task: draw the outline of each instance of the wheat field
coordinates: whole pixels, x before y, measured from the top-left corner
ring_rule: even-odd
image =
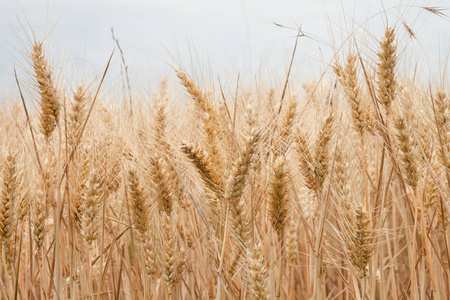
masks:
[[[199,82],[183,68],[175,67],[151,97],[123,96],[102,92],[112,59],[94,82],[74,82],[54,64],[47,44],[52,39],[29,41],[26,51],[28,76],[17,74],[17,96],[0,109],[1,162],[0,195],[0,240],[1,246],[0,299],[444,299],[450,299],[449,199],[450,193],[450,97],[447,74],[433,74],[441,81],[425,82],[402,72],[398,65],[404,49],[397,35],[405,30],[398,24],[385,28],[383,35],[374,37],[374,47],[367,49],[357,43],[338,52],[322,77],[312,82],[291,82],[289,68],[284,81],[257,89],[244,87],[225,92]]]

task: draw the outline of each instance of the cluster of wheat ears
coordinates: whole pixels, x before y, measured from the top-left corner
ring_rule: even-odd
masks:
[[[232,97],[202,89],[183,69],[177,69],[151,98],[140,101],[134,108],[115,102],[109,104],[99,92],[102,82],[87,87],[81,82],[72,92],[62,89],[42,42],[32,42],[28,53],[37,109],[30,109],[30,100],[22,93],[25,80],[16,75],[19,98],[0,114],[2,145],[0,195],[0,241],[1,245],[0,290],[2,299],[372,299],[450,299],[449,204],[450,184],[450,99],[443,86],[423,86],[398,73],[399,52],[395,30],[387,27],[371,60],[354,50],[339,56],[329,69],[330,84],[324,81],[303,85],[303,92],[293,93],[287,83],[277,88],[239,91]],[[184,101],[171,101],[173,90],[184,95]]]

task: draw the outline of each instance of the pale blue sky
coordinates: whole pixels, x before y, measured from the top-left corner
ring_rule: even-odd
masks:
[[[70,78],[65,79],[70,82],[83,78],[86,82],[93,76],[85,74],[100,74],[114,46],[110,30],[112,26],[124,51],[134,89],[153,86],[165,76],[172,74],[168,64],[182,64],[188,71],[196,74],[201,81],[216,79],[218,75],[226,82],[226,75],[240,73],[253,80],[256,75],[267,72],[266,79],[277,81],[285,72],[294,42],[295,30],[285,29],[275,26],[272,22],[291,27],[301,25],[304,31],[317,40],[301,38],[295,62],[295,76],[307,80],[318,76],[328,62],[332,60],[333,49],[340,46],[344,37],[357,28],[356,39],[361,47],[377,50],[376,38],[381,36],[387,19],[390,25],[397,25],[399,40],[409,44],[405,68],[411,67],[408,62],[419,62],[419,68],[429,67],[435,70],[441,69],[448,54],[450,39],[450,26],[449,21],[431,14],[418,7],[408,7],[412,3],[417,6],[443,6],[447,1],[383,1],[327,0],[317,1],[293,0],[279,1],[257,0],[231,0],[227,1],[197,0],[65,0],[48,1],[26,0],[0,0],[0,95],[4,95],[4,89],[15,89],[12,74],[13,63],[21,62],[21,55],[13,48],[22,44],[17,38],[27,41],[20,24],[26,25],[25,15],[39,38],[43,37],[46,27],[52,29],[47,40],[53,60],[61,61]],[[120,56],[116,54],[110,76],[119,83]],[[399,20],[403,20],[416,34],[417,40],[411,41],[406,35],[404,28]],[[386,14],[382,13],[384,6],[388,10]]]

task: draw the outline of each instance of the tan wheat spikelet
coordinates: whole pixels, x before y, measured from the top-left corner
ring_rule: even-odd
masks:
[[[60,97],[55,83],[52,77],[53,73],[51,68],[43,52],[43,44],[38,42],[33,44],[33,50],[31,57],[40,94],[40,104],[41,110],[40,114],[41,126],[41,130],[47,139],[50,138],[58,122],[60,113]]]
[[[71,110],[68,117],[68,128],[69,132],[68,137],[68,142],[70,145],[74,145],[80,137],[81,132],[81,128],[85,120],[87,112],[87,106],[88,102],[87,91],[85,90],[83,82],[80,82],[79,86],[73,95],[73,101],[71,106]]]
[[[165,138],[165,132],[167,124],[166,115],[166,99],[163,95],[161,100],[156,103],[155,108],[155,122],[153,126],[155,144],[159,146],[161,150],[165,151],[169,151],[169,146],[166,141]]]
[[[72,200],[71,207],[72,216],[75,224],[80,225],[82,210],[81,205],[86,192],[89,181],[89,174],[91,169],[92,161],[91,154],[92,148],[90,143],[85,143],[79,148],[78,159],[79,163],[76,170],[77,171],[76,178],[74,196]]]
[[[16,159],[14,155],[8,153],[5,163],[3,167],[3,178],[1,195],[0,202],[0,240],[3,244],[8,241],[13,231],[14,222],[15,220],[14,207],[17,196],[17,190],[16,192],[17,182],[17,178]]]
[[[138,175],[136,170],[128,170],[128,183],[129,197],[129,201],[131,201],[132,211],[132,217],[134,226],[138,232],[136,234],[138,241],[142,242],[149,227],[149,217],[150,209],[147,197],[144,192],[140,184]]]
[[[286,110],[280,122],[279,130],[277,138],[275,142],[274,149],[274,156],[277,157],[283,155],[285,155],[290,145],[292,132],[293,127],[296,115],[297,104],[295,95],[293,95],[291,99],[288,103]]]
[[[351,189],[349,182],[349,176],[348,171],[346,164],[346,159],[340,147],[339,146],[336,150],[334,165],[333,187],[335,190],[337,198],[337,203],[339,207],[340,214],[342,215],[341,220],[342,229],[344,230],[348,229],[350,233],[354,225],[354,205],[352,196]]]
[[[151,176],[154,185],[155,195],[155,199],[159,204],[160,210],[165,212],[169,216],[171,216],[173,207],[173,195],[171,191],[170,183],[167,170],[168,166],[163,158],[154,157],[150,160]]]
[[[436,107],[435,111],[436,119],[438,134],[438,140],[442,143],[438,148],[438,155],[441,163],[446,169],[450,170],[450,129],[449,114],[450,102],[448,97],[446,93],[442,90],[438,90],[434,99],[435,107]]]
[[[18,195],[17,212],[17,221],[22,222],[28,214],[30,209],[31,200],[30,193],[30,188],[27,184],[25,177],[26,174],[22,171],[23,172],[18,172],[17,177],[17,191]]]
[[[416,162],[418,159],[414,154],[412,138],[411,139],[412,133],[407,127],[403,118],[397,118],[395,121],[395,127],[397,130],[397,142],[399,149],[401,153],[400,158],[402,162],[403,169],[406,175],[406,180],[407,184],[411,186],[415,191],[419,178],[418,168]]]
[[[192,162],[197,169],[203,180],[206,185],[207,186],[220,197],[222,193],[223,184],[220,176],[216,173],[216,169],[210,159],[207,153],[194,144],[183,143],[180,148],[188,157]]]
[[[447,126],[449,121],[449,107],[450,103],[447,96],[446,92],[442,90],[438,90],[436,93],[436,98],[435,96],[434,101],[436,109],[436,114],[438,126]]]
[[[361,93],[358,80],[356,64],[357,60],[357,56],[351,53],[347,58],[347,63],[343,69],[340,65],[336,65],[334,69],[343,87],[349,101],[351,109],[351,113],[353,120],[354,125],[357,132],[362,135],[367,131],[371,131],[370,122],[370,113],[369,115],[364,107],[363,107],[361,99]]]
[[[247,136],[243,151],[236,160],[232,168],[231,175],[228,181],[225,194],[225,200],[229,203],[232,216],[233,229],[239,241],[242,245],[246,245],[248,242],[248,221],[245,210],[245,204],[241,199],[250,169],[253,155],[255,153],[257,144],[260,138],[259,132],[254,126],[252,113],[249,107],[247,114],[248,133]]]
[[[157,272],[159,267],[158,260],[158,255],[157,255],[155,239],[150,236],[149,232],[146,232],[144,240],[142,244],[143,246],[143,257],[144,261],[145,271],[146,274],[151,276],[155,276]]]
[[[431,175],[431,174],[427,176],[426,185],[425,195],[426,199],[424,202],[425,209],[427,210],[427,208],[435,205],[438,200],[439,202],[440,196],[439,187],[439,183],[436,183],[434,179]],[[432,159],[430,163],[432,169],[438,178],[440,174],[440,166],[437,161],[436,159]]]
[[[81,227],[83,235],[89,247],[92,249],[93,245],[92,244],[97,238],[99,232],[101,219],[101,215],[100,213],[102,205],[102,191],[101,182],[97,174],[93,173],[89,181],[86,192],[84,195],[82,205],[82,225]]]
[[[98,147],[97,146],[99,155],[96,159],[99,161],[99,174],[103,174],[102,184],[104,197],[106,199],[120,188],[122,180],[121,171],[122,173],[122,164],[121,157],[114,154],[119,150],[118,142],[114,142],[112,137],[108,133]]]
[[[397,81],[396,82],[395,70],[397,59],[396,53],[397,47],[395,43],[395,31],[391,28],[386,28],[385,33],[383,39],[380,43],[380,51],[378,54],[379,61],[377,75],[378,73],[378,91],[380,100],[386,108],[387,113],[390,113],[391,108],[391,104],[394,99],[396,95]]]
[[[215,115],[214,110],[206,95],[202,92],[185,72],[179,69],[176,73],[178,77],[181,81],[183,85],[192,97],[196,105],[201,113],[207,113],[213,119]]]
[[[287,186],[287,180],[286,159],[283,155],[274,162],[272,177],[270,183],[271,188],[270,195],[270,201],[269,218],[275,231],[276,231],[280,239],[282,237],[284,228],[287,217],[288,211]]]
[[[310,148],[305,138],[301,132],[298,129],[295,136],[296,142],[297,147],[296,148],[297,153],[300,159],[300,167],[302,174],[305,179],[305,184],[309,189],[313,190],[315,185],[314,170],[313,158],[311,153]]]
[[[314,189],[315,191],[319,191],[321,189],[326,177],[327,177],[329,171],[330,157],[331,152],[330,149],[330,142],[332,135],[332,127],[334,118],[331,113],[324,121],[318,136],[315,148],[314,167],[315,180]]]
[[[350,234],[350,240],[348,245],[349,249],[349,256],[352,263],[358,270],[364,274],[366,273],[366,268],[368,264],[371,259],[373,252],[373,246],[372,242],[373,236],[373,232],[369,215],[368,213],[363,211],[361,207],[357,207],[355,210],[355,220],[352,228]]]
[[[40,256],[40,250],[43,245],[46,231],[46,222],[48,210],[44,199],[44,193],[39,189],[36,193],[33,210],[33,217],[32,221],[33,225],[33,239],[35,243],[36,247],[36,253]]]
[[[290,262],[293,262],[299,254],[298,252],[299,240],[298,242],[299,233],[298,235],[299,229],[299,223],[301,222],[297,221],[300,219],[299,215],[295,213],[291,213],[288,223],[287,228],[288,228],[286,236],[286,255]]]
[[[269,299],[268,286],[268,271],[264,263],[263,247],[262,243],[258,243],[252,248],[247,248],[246,259],[247,257],[247,274],[251,292],[253,299],[263,300],[264,299]]]
[[[171,295],[172,289],[174,284],[178,281],[177,274],[177,260],[178,258],[176,250],[176,242],[170,219],[170,217],[164,213],[162,214],[165,238],[163,242],[164,248],[164,256],[163,273],[163,277],[168,287],[169,295]]]
[[[437,211],[440,228],[443,234],[445,235],[447,231],[448,225],[450,218],[449,210],[447,205],[446,204],[445,200],[441,199],[440,200],[437,205]]]
[[[3,180],[0,198],[0,237],[1,249],[3,254],[2,256],[5,260],[4,262],[7,268],[7,271],[11,274],[13,266],[15,246],[13,232],[15,231],[16,221],[15,207],[17,199],[17,174],[16,155],[8,154],[6,161],[3,167]]]

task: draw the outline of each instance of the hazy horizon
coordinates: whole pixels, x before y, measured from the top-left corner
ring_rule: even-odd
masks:
[[[113,0],[49,1],[21,0],[2,4],[0,30],[0,77],[2,93],[6,90],[14,90],[13,62],[24,60],[14,47],[23,47],[20,43],[27,40],[25,33],[30,33],[25,16],[39,39],[51,28],[46,43],[53,61],[73,72],[73,78],[65,78],[68,83],[82,79],[88,81],[101,73],[109,56],[115,47],[111,34],[112,27],[123,49],[133,89],[154,87],[165,75],[174,76],[169,65],[181,65],[205,82],[232,74],[243,73],[252,79],[262,72],[272,73],[265,78],[276,81],[285,73],[295,40],[296,26],[301,26],[303,32],[309,36],[300,38],[292,75],[307,80],[318,77],[333,58],[333,54],[341,45],[344,37],[354,30],[357,43],[370,43],[368,48],[375,51],[388,19],[389,25],[396,26],[399,40],[408,44],[408,55],[403,62],[402,68],[421,68],[422,63],[441,76],[446,67],[450,34],[448,19],[437,16],[417,6],[411,7],[410,2],[398,1],[385,1],[383,7],[380,1],[340,1],[324,0],[318,3],[309,1],[285,1],[276,3],[269,1],[169,1]],[[120,54],[116,50],[109,76],[120,81]],[[440,6],[444,1],[425,1],[420,5],[431,7]],[[409,37],[402,22],[412,29],[416,38]],[[432,81],[439,80],[435,78],[426,78]],[[279,24],[290,28],[283,28],[275,24]],[[26,26],[25,31],[19,26]]]

